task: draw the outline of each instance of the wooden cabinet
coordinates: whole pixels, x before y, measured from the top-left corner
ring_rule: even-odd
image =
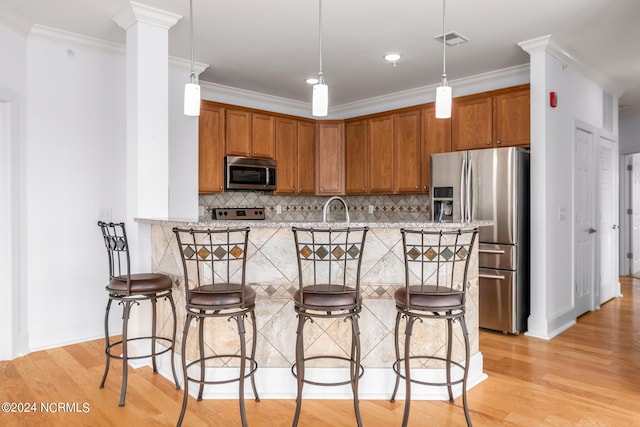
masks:
[[[430,160],[431,154],[447,152],[451,152],[451,119],[437,119],[435,116],[435,103],[431,103],[422,109],[422,132],[421,155],[421,192],[430,192]]]
[[[452,117],[452,150],[461,150],[487,148],[518,145],[530,145],[529,85],[519,86],[519,87],[496,91],[490,93],[457,98],[453,100]]]
[[[275,150],[278,170],[276,193],[281,194],[313,194],[315,190],[314,184],[315,180],[314,166],[315,148],[315,137],[314,124],[310,122],[304,122],[289,118],[277,117],[275,121],[275,133],[276,141]]]
[[[321,195],[337,195],[344,194],[345,182],[344,143],[344,121],[323,121],[318,123],[317,128],[316,167],[316,194]]]
[[[220,193],[224,192],[224,165],[225,143],[225,110],[219,107],[213,106],[204,101],[202,101],[198,129],[198,150],[199,154],[198,171],[198,180],[199,193],[205,194]]]
[[[249,111],[228,109],[226,116],[226,155],[232,155],[258,157],[274,158],[275,151],[274,147],[275,137],[275,117],[269,114],[253,113]]]
[[[421,110],[413,110],[400,113],[394,114],[395,128],[394,140],[395,154],[394,193],[417,193],[421,191]]]
[[[368,166],[368,173],[367,175],[370,193],[393,193],[394,187],[394,119],[393,115],[387,115],[368,119],[369,135],[369,143],[367,156]]]
[[[367,172],[368,168],[367,155],[367,140],[368,136],[367,127],[367,120],[362,119],[358,120],[345,122],[345,167],[346,171],[345,182],[345,188],[346,194],[366,194],[368,190]]]

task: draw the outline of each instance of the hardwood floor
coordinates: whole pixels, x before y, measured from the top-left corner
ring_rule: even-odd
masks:
[[[600,310],[583,315],[576,325],[551,341],[484,331],[480,335],[480,346],[488,379],[468,392],[472,421],[477,426],[640,426],[640,279],[621,277],[623,297],[604,304]],[[180,410],[182,395],[166,378],[152,374],[150,368],[130,369],[126,407],[118,408],[119,386],[119,364],[114,365],[104,390],[98,387],[104,365],[102,339],[33,353],[9,362],[0,362],[0,402],[35,403],[38,411],[30,413],[0,413],[0,426],[174,426]],[[356,424],[351,401],[304,400],[300,426],[351,426]],[[199,402],[191,399],[185,421],[185,426],[232,426],[240,424],[237,400],[211,400]],[[410,425],[449,426],[465,425],[459,397],[454,404],[438,401],[412,401]],[[294,400],[265,400],[258,403],[247,399],[247,414],[250,426],[290,426],[293,417]],[[362,422],[367,426],[400,426],[404,402],[373,401],[361,401]],[[75,411],[58,410],[56,402],[61,402]],[[50,413],[42,412],[41,404],[49,407]]]

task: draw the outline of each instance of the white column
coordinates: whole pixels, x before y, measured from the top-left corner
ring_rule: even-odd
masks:
[[[169,152],[168,129],[168,31],[182,16],[130,1],[113,17],[114,21],[126,31],[127,127],[127,216],[129,220],[135,217],[167,217],[169,213]]]

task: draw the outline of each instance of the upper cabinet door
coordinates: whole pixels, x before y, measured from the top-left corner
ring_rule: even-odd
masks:
[[[395,124],[395,171],[394,188],[396,193],[415,193],[420,192],[421,160],[420,154],[421,136],[421,110],[407,111],[409,112],[398,113],[394,115]]]
[[[284,118],[276,118],[276,143],[275,147],[277,166],[277,187],[276,192],[279,194],[292,194],[296,192],[296,182],[297,166],[296,162],[297,140],[297,121],[292,119]]]
[[[528,88],[516,91],[502,94],[494,96],[494,105],[493,130],[495,146],[526,146],[530,145],[530,92]]]
[[[199,156],[198,168],[199,186],[199,193],[205,194],[210,193],[221,193],[224,189],[224,164],[225,142],[225,109],[209,105],[203,101],[199,118],[198,137],[199,142],[198,146]]]
[[[251,156],[251,113],[249,112],[237,110],[227,110],[226,115],[226,151],[227,155],[247,156]]]
[[[431,103],[422,110],[422,134],[423,136],[421,148],[422,149],[421,156],[421,180],[422,192],[428,192],[430,188],[430,160],[431,154],[449,152],[452,150],[451,143],[451,119],[437,119],[435,116],[435,103]]]
[[[492,146],[492,121],[493,99],[490,95],[483,97],[474,97],[470,99],[454,99],[452,111],[452,145],[454,151],[462,150],[488,148]]]
[[[251,126],[252,132],[252,136],[251,140],[252,148],[251,156],[257,157],[274,158],[275,126],[275,117],[270,115],[253,113]]]
[[[346,122],[345,127],[345,155],[346,159],[345,168],[345,189],[347,194],[366,194],[368,190],[367,177],[367,120],[361,120]]]
[[[315,190],[315,124],[311,122],[298,121],[297,126],[297,174],[298,182],[296,190],[298,194],[314,194]]]
[[[343,122],[325,122],[318,123],[318,143],[316,147],[316,178],[317,194],[322,195],[337,195],[344,194],[344,178],[345,174],[344,153],[344,129]]]
[[[394,179],[394,125],[393,115],[389,115],[377,117],[368,120],[369,126],[369,139],[368,162],[369,169],[368,180],[370,193],[384,193],[391,194],[394,190],[393,177]]]

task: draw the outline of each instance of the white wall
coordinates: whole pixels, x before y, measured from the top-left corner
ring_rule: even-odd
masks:
[[[126,185],[125,162],[126,145],[125,110],[125,57],[30,39],[28,43],[27,64],[27,138],[26,203],[24,215],[27,221],[26,256],[29,344],[30,351],[103,336],[104,309],[106,304],[107,259],[96,222],[100,218],[118,220],[126,217]]]
[[[531,145],[532,183],[531,207],[532,211],[531,249],[531,315],[529,319],[529,335],[545,338],[551,338],[574,324],[576,319],[573,302],[573,161],[573,137],[576,120],[598,129],[602,127],[603,89],[571,68],[549,53],[544,52],[532,55],[531,71],[532,141]],[[558,93],[558,108],[548,107],[548,94],[551,90]],[[616,125],[613,130],[616,135],[618,130]],[[563,219],[559,213],[565,212]]]
[[[26,73],[26,38],[19,33],[0,24],[0,55],[3,59],[0,69],[0,231],[0,298],[0,360],[12,359],[28,351],[27,318],[27,306],[24,292],[25,286],[24,267],[20,262],[25,246],[23,241],[26,227],[21,214],[21,207],[24,201],[24,172]]]

